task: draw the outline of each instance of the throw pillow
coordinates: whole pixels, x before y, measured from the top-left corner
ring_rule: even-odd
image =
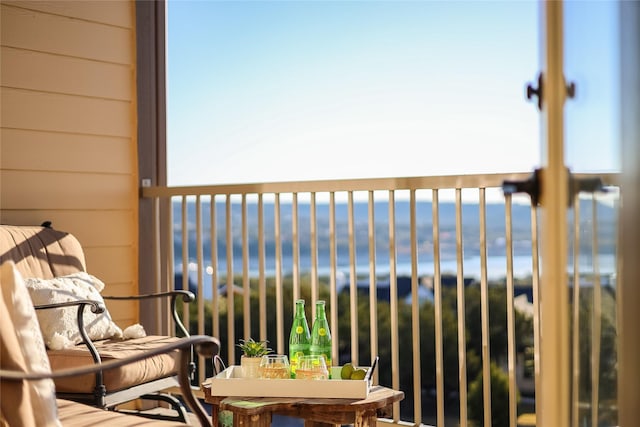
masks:
[[[34,309],[23,281],[12,260],[0,265],[0,368],[5,369],[37,373],[49,373],[51,369]],[[54,384],[51,379],[34,381],[16,382],[4,381],[0,383],[0,404],[2,411],[2,419],[12,427],[60,426],[57,416],[57,409]]]
[[[25,280],[26,285],[34,305],[52,304],[86,299],[105,304],[99,291],[104,288],[104,284],[95,277],[83,272],[51,279],[30,278]],[[45,343],[50,348],[58,348],[62,343],[80,344],[82,341],[77,324],[77,306],[62,308],[36,310]],[[98,314],[91,312],[90,307],[85,307],[83,318],[85,329],[91,341],[122,336],[122,331],[113,321],[108,311]]]

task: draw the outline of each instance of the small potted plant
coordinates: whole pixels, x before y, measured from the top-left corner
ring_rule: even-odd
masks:
[[[241,357],[241,362],[242,374],[244,378],[256,378],[258,375],[258,369],[262,356],[272,353],[272,349],[268,347],[268,340],[256,341],[251,338],[245,340],[240,338],[240,343],[236,345],[242,350],[243,354]]]

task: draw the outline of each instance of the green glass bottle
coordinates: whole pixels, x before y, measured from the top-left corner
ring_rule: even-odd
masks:
[[[295,304],[295,313],[289,339],[289,353],[291,377],[295,379],[295,373],[298,363],[298,357],[305,355],[309,355],[311,338],[308,324],[305,313],[305,301],[302,299],[298,299]]]
[[[316,313],[312,328],[311,338],[310,353],[312,355],[324,355],[327,367],[331,372],[332,360],[332,340],[328,322],[326,317],[325,306],[325,301],[319,300],[316,304]]]

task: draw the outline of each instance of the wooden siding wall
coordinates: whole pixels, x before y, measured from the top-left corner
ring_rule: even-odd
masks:
[[[136,92],[135,5],[133,1],[10,1],[0,0],[0,222],[7,224],[39,224],[49,219],[55,228],[72,232],[81,242],[85,250],[89,272],[104,280],[107,285],[105,294],[128,295],[137,294],[138,255],[138,204]],[[122,328],[138,321],[138,311],[135,303],[109,304],[109,311]]]

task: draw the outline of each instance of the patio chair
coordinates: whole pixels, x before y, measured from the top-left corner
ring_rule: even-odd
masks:
[[[121,330],[112,320],[106,308],[102,313],[89,312],[86,306],[91,303],[82,300],[96,301],[101,305],[110,298],[101,296],[100,280],[87,273],[84,254],[80,243],[72,234],[56,230],[46,223],[42,226],[22,226],[0,225],[0,263],[12,261],[27,284],[39,317],[50,365],[54,371],[89,365],[99,365],[145,353],[176,342],[179,338],[171,336],[147,336],[124,340],[120,338]],[[179,386],[177,373],[179,364],[178,352],[165,352],[127,365],[121,364],[108,371],[98,369],[79,378],[60,376],[53,377],[58,397],[92,405],[102,409],[116,409],[118,405],[138,399],[150,399],[168,402],[177,412],[177,420],[186,422],[186,410],[178,398],[162,391]],[[179,297],[188,302],[194,299],[194,294],[185,290],[162,293],[118,298],[123,299],[164,298],[170,302],[173,318],[177,327],[185,337],[190,336],[176,313],[176,303]],[[78,308],[67,306],[75,303]]]
[[[201,426],[211,425],[211,418],[193,396],[189,378],[189,369],[192,345],[202,357],[213,358],[219,351],[219,341],[213,337],[199,336],[184,338],[150,350],[96,365],[89,365],[56,371],[51,371],[35,311],[23,280],[12,261],[0,264],[0,397],[0,426],[27,427],[117,425],[122,426],[174,426],[183,425],[172,421],[152,420],[100,409],[80,403],[57,398],[52,378],[75,378],[100,371],[107,372],[169,353],[179,352],[178,378],[183,397]],[[97,311],[103,309],[99,303],[87,301],[91,308]]]

